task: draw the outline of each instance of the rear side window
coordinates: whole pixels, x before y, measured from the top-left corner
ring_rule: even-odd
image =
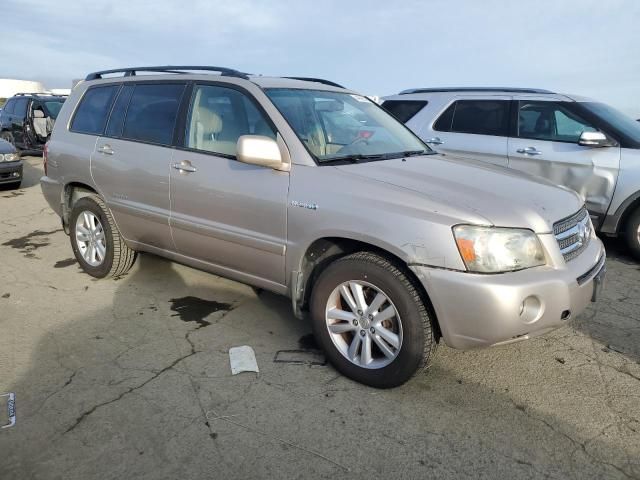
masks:
[[[121,136],[127,110],[135,85],[125,85],[121,88],[110,115],[105,135],[111,137],[117,137]]]
[[[415,116],[419,111],[425,107],[428,103],[427,101],[413,100],[390,100],[383,102],[382,107],[395,117],[397,119],[403,123],[405,123]]]
[[[510,102],[506,100],[460,100],[455,102],[446,110],[434,125],[434,130],[484,135],[504,136],[508,136],[509,118],[509,108]]]
[[[185,84],[161,84],[140,84],[135,86],[127,111],[122,134],[123,138],[164,145],[171,145],[181,98],[185,88]]]
[[[19,117],[25,117],[27,112],[28,102],[28,98],[19,98],[18,100],[17,98],[14,108],[14,115],[15,115]]]
[[[9,99],[3,108],[3,112],[8,114],[12,114],[14,110],[15,100],[13,99]]]
[[[87,90],[82,99],[73,118],[71,126],[71,130],[75,132],[99,135],[103,133],[109,111],[114,98],[119,87],[118,85],[107,85],[109,86],[95,87]]]

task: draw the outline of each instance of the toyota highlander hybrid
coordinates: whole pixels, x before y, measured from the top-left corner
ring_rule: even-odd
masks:
[[[432,359],[438,341],[460,350],[502,344],[537,336],[561,326],[596,299],[605,272],[605,252],[581,198],[576,193],[537,178],[470,158],[459,159],[435,153],[407,128],[367,98],[327,80],[251,76],[229,68],[176,66],[133,68],[92,73],[74,89],[62,107],[44,155],[45,173],[40,185],[50,206],[61,218],[77,260],[85,271],[96,278],[123,275],[134,263],[137,252],[147,252],[290,297],[296,316],[309,316],[315,336],[333,365],[343,374],[374,387],[393,387],[406,381]]]

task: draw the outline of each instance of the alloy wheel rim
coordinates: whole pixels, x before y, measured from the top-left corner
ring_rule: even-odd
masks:
[[[106,243],[104,229],[98,217],[93,213],[89,211],[84,211],[77,217],[75,229],[75,236],[77,247],[85,262],[94,267],[100,266],[104,262],[106,255]]]
[[[397,309],[387,294],[369,282],[351,280],[340,284],[332,292],[328,299],[325,312],[326,325],[331,340],[340,353],[352,363],[362,368],[377,369],[387,366],[397,358],[402,346],[403,335],[401,319]]]

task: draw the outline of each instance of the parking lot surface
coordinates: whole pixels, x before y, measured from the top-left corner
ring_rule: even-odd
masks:
[[[488,350],[461,352],[441,346],[430,370],[401,387],[387,391],[368,388],[340,376],[315,349],[309,325],[294,318],[287,299],[142,253],[130,274],[118,279],[97,280],[81,272],[57,217],[45,204],[38,183],[41,159],[27,158],[23,189],[0,192],[0,393],[15,392],[17,425],[0,431],[0,479],[76,479],[419,478],[640,478],[640,264],[626,257],[617,242],[608,240],[608,279],[603,297],[584,314],[548,336]],[[254,348],[260,372],[231,375],[228,348],[245,345]]]

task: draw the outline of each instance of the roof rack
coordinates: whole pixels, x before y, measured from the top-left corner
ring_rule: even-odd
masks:
[[[554,92],[548,90],[531,88],[496,87],[447,87],[439,88],[420,88],[404,90],[399,93],[401,95],[407,94],[422,93],[451,92],[509,92],[520,93],[543,94],[553,94]]]
[[[135,76],[139,72],[169,73],[176,74],[183,74],[192,71],[218,72],[223,76],[229,76],[247,79],[249,78],[247,74],[236,70],[224,67],[208,66],[151,66],[147,67],[134,67],[99,71],[88,74],[85,79],[87,81],[101,79],[105,75],[117,73],[123,73],[123,77]]]
[[[58,97],[69,96],[66,94],[58,94],[47,92],[20,92],[22,93],[17,93],[12,96],[49,96]]]
[[[345,88],[345,87],[339,84],[332,81],[319,78],[309,77],[307,77],[287,76],[282,78],[305,81],[319,83],[323,84],[340,88]]]

